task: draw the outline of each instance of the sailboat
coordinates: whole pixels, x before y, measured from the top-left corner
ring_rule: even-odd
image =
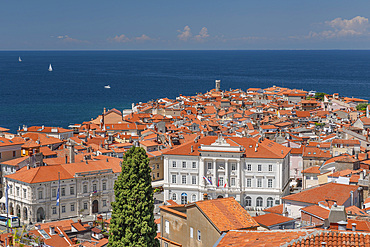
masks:
[[[50,63],[48,70],[49,71],[51,72],[53,69],[52,70],[52,65]]]
[[[22,62],[22,59],[19,57],[18,61],[21,62]]]
[[[110,85],[105,85],[104,88],[106,89],[110,89],[111,88]]]

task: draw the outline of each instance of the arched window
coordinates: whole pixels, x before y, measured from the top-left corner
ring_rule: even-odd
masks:
[[[251,197],[247,196],[248,197],[245,197],[246,206],[250,206],[248,207],[252,206],[252,201]]]
[[[192,194],[192,202],[195,202],[196,200],[196,194]]]
[[[256,202],[256,206],[258,207],[262,207],[263,205],[263,201],[262,197],[257,197]]]
[[[187,202],[187,194],[186,193],[182,193],[181,196],[181,204],[186,204]]]
[[[269,197],[268,199],[267,197],[267,207],[272,207],[273,205],[273,198]]]
[[[173,201],[176,201],[177,199],[177,194],[175,193],[173,193],[172,198]]]

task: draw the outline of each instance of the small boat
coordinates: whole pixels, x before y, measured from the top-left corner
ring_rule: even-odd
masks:
[[[110,85],[105,85],[104,88],[109,89],[111,88]]]
[[[19,57],[18,61],[21,62],[22,62],[22,59]]]
[[[50,63],[48,70],[48,71],[52,72],[50,71],[53,71],[52,66]]]

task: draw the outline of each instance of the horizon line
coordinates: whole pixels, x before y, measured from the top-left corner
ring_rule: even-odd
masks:
[[[370,49],[23,49],[5,50],[1,50],[0,48],[0,52],[7,52],[28,51],[370,51]]]

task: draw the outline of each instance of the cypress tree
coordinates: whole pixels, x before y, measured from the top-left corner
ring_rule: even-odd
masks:
[[[154,216],[153,212],[154,208],[153,190],[151,184],[151,170],[149,166],[149,160],[144,149],[136,147],[132,147],[124,156],[122,166],[122,171],[114,185],[115,201],[111,203],[113,211],[110,225],[109,238],[109,246],[143,246],[154,247],[159,246],[159,241],[155,239],[157,226],[154,222]]]

